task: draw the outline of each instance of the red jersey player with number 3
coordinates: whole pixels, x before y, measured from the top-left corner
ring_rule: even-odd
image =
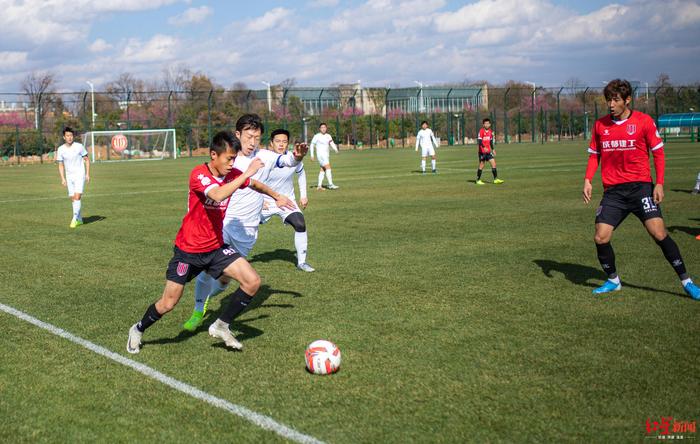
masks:
[[[604,194],[596,213],[594,238],[600,263],[609,280],[593,291],[594,295],[621,290],[621,282],[616,269],[614,252],[610,242],[613,232],[631,212],[639,219],[661,249],[665,257],[677,273],[687,294],[696,300],[700,300],[700,289],[689,277],[678,247],[667,232],[659,205],[664,197],[663,189],[665,162],[663,141],[658,134],[654,121],[649,115],[630,109],[632,88],[628,81],[617,79],[608,83],[603,92],[611,114],[596,120],[588,150],[590,154],[584,181],[583,198],[586,203],[590,202],[592,195],[592,180],[600,163]],[[656,177],[656,186],[652,181],[649,160],[649,152],[653,155]]]

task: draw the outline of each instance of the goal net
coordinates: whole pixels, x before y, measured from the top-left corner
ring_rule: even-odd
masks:
[[[83,134],[83,144],[90,155],[93,162],[98,161],[150,160],[160,160],[166,158],[177,158],[175,129],[149,129],[147,130],[121,130],[99,131],[89,131]]]

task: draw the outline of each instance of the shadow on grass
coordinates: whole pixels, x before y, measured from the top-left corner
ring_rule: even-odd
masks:
[[[671,232],[674,233],[678,232],[682,232],[692,235],[690,236],[695,236],[700,235],[700,227],[695,227],[675,226],[670,226],[666,228]]]
[[[690,194],[692,193],[692,189],[673,189],[670,191],[683,193]]]
[[[296,265],[297,262],[295,254],[292,250],[284,249],[277,249],[275,250],[258,254],[254,256],[250,259],[250,262],[261,262],[266,263],[278,260],[292,263]]]
[[[239,332],[234,336],[241,341],[254,338],[262,335],[265,332],[248,324],[255,321],[268,318],[270,316],[265,314],[252,317],[247,316],[252,311],[263,305],[270,296],[274,294],[282,294],[289,295],[295,298],[299,297],[303,297],[301,293],[285,290],[272,289],[264,284],[243,313],[243,317],[239,317],[233,321],[231,327],[234,332]],[[196,335],[203,332],[207,333],[210,324],[216,320],[221,312],[223,307],[227,306],[232,293],[225,296],[227,300],[222,302],[221,306],[215,310],[208,311],[202,323],[195,331],[191,332],[183,330],[174,337],[156,339],[148,341],[143,341],[142,345],[178,343],[187,340]],[[264,307],[287,308],[293,308],[294,304],[265,304]],[[219,347],[229,349],[222,343],[218,342],[211,345],[214,347]]]
[[[537,259],[532,261],[540,267],[545,275],[550,278],[554,278],[553,272],[557,272],[562,273],[567,280],[574,284],[592,288],[596,288],[604,282],[607,278],[606,274],[596,268],[579,264],[557,262],[551,260]],[[677,296],[687,297],[684,293],[668,291],[649,287],[631,284],[623,280],[623,289],[626,287],[652,292],[662,293]],[[590,278],[603,281],[599,283],[589,282]]]
[[[106,216],[94,215],[83,218],[83,224],[88,224],[98,222],[106,219]]]

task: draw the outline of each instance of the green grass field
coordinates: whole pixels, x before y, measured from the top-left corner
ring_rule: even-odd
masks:
[[[234,323],[246,348],[243,352],[228,352],[207,335],[206,327],[221,307],[222,297],[215,299],[204,327],[191,336],[180,329],[192,310],[192,286],[188,286],[181,304],[145,333],[141,354],[132,356],[124,351],[128,329],[161,293],[173,240],[185,210],[188,172],[199,160],[96,164],[84,198],[83,213],[90,223],[70,231],[70,204],[53,165],[0,168],[0,270],[1,302],[221,398],[258,412],[318,439],[332,443],[477,442],[645,442],[647,418],[700,419],[700,361],[698,354],[700,304],[685,296],[672,269],[633,215],[620,227],[613,240],[624,291],[597,298],[590,291],[603,281],[592,240],[594,212],[602,191],[597,175],[593,203],[585,206],[580,197],[586,158],[585,143],[498,146],[498,168],[505,185],[475,186],[475,147],[441,148],[437,176],[416,174],[419,158],[413,150],[346,152],[332,158],[338,191],[308,192],[309,261],[318,271],[308,275],[294,269],[292,230],[275,220],[263,227],[251,258],[264,282],[254,304]],[[278,442],[283,438],[0,311],[0,442]],[[667,145],[665,220],[693,276],[700,277],[700,199],[690,194],[700,163],[700,144]],[[340,373],[327,377],[312,376],[304,370],[304,346],[319,337],[335,341],[344,353]],[[317,169],[306,159],[309,184],[315,184]]]

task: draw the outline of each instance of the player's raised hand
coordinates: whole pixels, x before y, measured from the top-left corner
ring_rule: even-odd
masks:
[[[591,201],[592,195],[592,185],[590,181],[586,179],[584,181],[584,185],[582,193],[583,195],[583,199],[585,203],[589,203]]]
[[[279,195],[276,200],[276,205],[280,208],[286,208],[291,210],[295,210],[296,208],[296,204],[291,200],[290,199],[283,195]]]
[[[305,143],[298,143],[294,145],[293,155],[297,161],[301,161],[307,153],[308,151],[308,145]]]
[[[250,177],[254,175],[257,171],[263,167],[264,167],[264,163],[263,162],[260,158],[256,157],[257,158],[254,158],[244,174],[248,177]]]

